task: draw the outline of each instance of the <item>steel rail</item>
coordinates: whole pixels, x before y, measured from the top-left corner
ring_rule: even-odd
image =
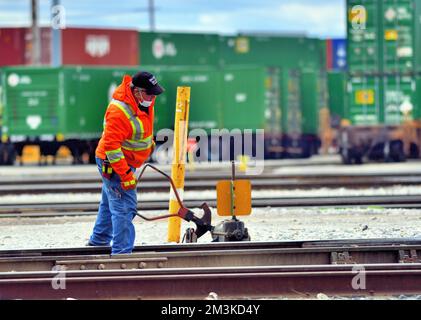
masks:
[[[187,249],[179,251],[151,251],[139,252],[128,255],[121,255],[111,256],[107,254],[62,255],[40,256],[33,255],[23,256],[8,256],[0,257],[0,272],[45,271],[49,271],[55,266],[64,267],[68,270],[91,270],[132,269],[206,267],[249,266],[291,265],[338,264],[367,264],[390,263],[421,263],[421,245],[395,245],[337,246],[333,245],[327,246],[308,246],[297,248],[266,248],[220,249],[191,250]]]
[[[408,195],[388,196],[358,196],[336,197],[291,197],[269,198],[252,198],[253,208],[278,207],[356,207],[377,206],[387,208],[421,208],[421,195]],[[96,215],[98,208],[98,202],[50,203],[30,203],[24,204],[16,203],[0,204],[0,217],[6,218],[21,217],[42,217],[61,216]],[[168,210],[168,200],[146,200],[144,201],[139,201],[138,210],[143,210],[147,211],[156,210]],[[207,199],[203,200],[184,200],[185,207],[192,208],[198,207],[205,201],[210,207],[216,207],[217,204],[215,199]]]
[[[30,272],[0,273],[0,299],[150,299],[204,299],[211,292],[216,292],[220,298],[250,298],[292,296],[311,296],[321,292],[330,295],[339,295],[348,294],[357,295],[419,294],[421,290],[421,264],[379,264],[377,265],[358,265],[359,270],[364,270],[365,287],[359,290],[352,286],[356,275],[355,266],[347,265],[244,267],[202,268],[96,271],[69,271],[61,275],[56,272]],[[53,282],[65,281],[65,290],[54,289]]]
[[[379,173],[356,172],[351,174],[343,173],[334,173],[324,172],[323,174],[319,173],[291,174],[274,174],[273,172],[265,171],[259,175],[250,175],[240,172],[236,172],[237,178],[240,179],[263,180],[280,179],[292,179],[296,180],[307,179],[329,179],[337,177],[343,179],[363,178],[374,177],[386,177],[390,178],[403,177],[420,177],[421,173],[401,173],[397,172]],[[32,184],[52,184],[50,183],[65,184],[96,183],[101,181],[99,174],[88,174],[82,175],[68,174],[60,173],[62,174],[40,175],[0,176],[0,186],[5,185]],[[186,180],[224,180],[230,177],[230,171],[226,169],[226,172],[217,171],[203,172],[186,172]],[[162,176],[153,172],[148,172],[143,179],[145,181],[162,181]]]
[[[288,178],[284,179],[252,179],[251,182],[254,190],[283,190],[300,189],[345,187],[352,188],[379,187],[401,185],[421,185],[421,176],[409,176],[407,177],[376,177],[328,178],[319,179],[315,178],[293,179]],[[99,193],[101,189],[101,183],[97,182],[95,183],[66,183],[64,184],[54,183],[47,185],[42,184],[8,185],[0,185],[0,194],[6,195],[56,193]],[[143,181],[137,188],[138,192],[168,192],[169,186],[166,181]],[[206,190],[214,188],[218,180],[186,180],[185,187],[186,190]]]
[[[264,241],[239,242],[201,243],[157,244],[147,244],[139,246],[135,246],[133,251],[134,253],[151,252],[167,252],[188,251],[192,252],[196,251],[211,250],[270,249],[300,248],[309,247],[354,247],[377,246],[395,246],[399,247],[405,245],[421,245],[421,238],[370,238],[368,239],[344,239],[322,240],[283,241],[274,241],[270,242]],[[54,248],[14,249],[15,250],[0,250],[0,257],[51,256],[93,255],[110,254],[111,248],[107,246],[94,247],[88,246],[86,247]]]

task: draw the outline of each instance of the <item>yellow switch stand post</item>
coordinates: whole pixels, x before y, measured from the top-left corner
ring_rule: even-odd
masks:
[[[181,200],[183,200],[185,169],[187,147],[188,125],[190,98],[190,87],[177,87],[177,92],[176,109],[174,129],[173,156],[172,171],[171,176]],[[168,224],[168,242],[180,242],[181,217],[170,217]],[[175,195],[171,189],[170,193],[169,214],[176,214],[180,207]]]

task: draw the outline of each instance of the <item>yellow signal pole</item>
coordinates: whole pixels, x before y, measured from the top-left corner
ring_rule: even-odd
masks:
[[[174,129],[173,156],[172,171],[171,176],[181,200],[183,200],[185,169],[187,146],[188,124],[190,100],[190,87],[177,87],[177,92],[176,109]],[[181,217],[170,217],[168,224],[168,242],[180,242]],[[174,193],[171,188],[170,194],[169,213],[172,214],[176,214],[180,208],[179,204]]]

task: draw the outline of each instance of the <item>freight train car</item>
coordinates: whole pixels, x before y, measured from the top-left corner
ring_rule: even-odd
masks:
[[[39,146],[42,155],[55,155],[61,146],[69,148],[76,162],[82,162],[81,155],[87,152],[93,162],[95,147],[102,131],[103,116],[108,103],[115,88],[121,81],[123,75],[135,73],[140,68],[108,68],[74,67],[48,68],[42,67],[9,67],[3,69],[3,74],[1,78],[4,83],[4,111],[2,156],[6,157],[5,147],[11,147],[15,154],[21,157],[24,146],[31,145]],[[157,100],[155,107],[155,133],[160,133],[162,129],[172,129],[174,121],[174,107],[176,99],[176,87],[180,85],[188,85],[192,87],[190,122],[190,129],[201,129],[201,133],[211,133],[211,129],[228,129],[230,135],[234,129],[250,129],[255,131],[265,127],[266,93],[265,89],[266,77],[265,69],[261,67],[236,67],[223,69],[206,67],[176,67],[162,69],[143,65],[143,69],[153,72],[166,90]],[[201,159],[210,154],[208,150],[204,150]],[[9,159],[7,163],[12,164],[14,159]],[[220,133],[220,139],[226,133]]]
[[[421,48],[421,0],[359,0],[348,0],[347,5],[348,63],[349,71],[346,77],[346,91],[343,97],[344,102],[335,104],[339,107],[343,103],[342,124],[338,138],[343,161],[347,163],[361,163],[364,158],[391,161],[402,161],[409,157],[418,157],[419,151],[420,126],[419,119],[420,99],[419,95],[420,87],[419,79]]]
[[[324,70],[326,69],[326,41],[299,36],[272,35],[266,34],[240,34],[242,35],[221,37],[221,63],[225,65],[248,64],[262,65],[272,71],[272,79],[269,83],[278,83],[279,89],[272,85],[271,96],[279,95],[278,102],[279,112],[273,111],[277,108],[270,108],[272,115],[272,119],[276,119],[282,124],[279,129],[273,123],[267,135],[271,137],[266,140],[267,157],[271,158],[292,157],[307,157],[317,152],[320,142],[318,137],[318,112],[325,103],[321,103],[321,99],[326,96],[326,90]]]
[[[187,86],[191,87],[189,126],[191,138],[196,139],[198,151],[194,154],[195,160],[207,161],[211,159],[216,160],[227,160],[234,159],[241,154],[246,154],[253,158],[256,154],[256,133],[258,129],[265,129],[266,97],[266,69],[258,66],[239,66],[226,68],[204,67],[188,67],[166,68],[164,74],[168,98],[171,102],[166,108],[172,116],[173,104],[176,99],[176,86]],[[253,139],[251,149],[244,148],[245,130],[251,133]],[[158,147],[156,156],[162,160],[163,157],[159,155],[160,147]],[[164,135],[158,140],[158,144],[163,141]],[[161,133],[157,132],[159,138]]]
[[[318,72],[312,70],[288,69],[285,68],[281,70],[280,87],[281,103],[281,129],[282,133],[281,144],[281,158],[297,158],[308,157],[317,153],[320,146],[319,131],[319,113],[322,108],[326,107],[326,88],[323,75]]]
[[[42,155],[55,155],[60,146],[67,146],[71,151],[76,162],[80,162],[81,153],[88,152],[91,156],[92,162],[93,150],[102,131],[102,124],[104,113],[113,89],[120,83],[123,73],[136,70],[71,67],[53,68],[41,67],[37,68],[19,67],[3,68],[4,98],[4,106],[2,131],[3,141],[13,144],[17,155],[21,155],[25,145],[38,145]]]
[[[375,76],[351,77],[347,80],[346,105],[343,124],[340,133],[340,147],[344,163],[361,163],[364,157],[373,160],[402,161],[409,157],[419,157],[419,125],[417,120],[420,119],[421,95],[421,84],[420,77],[395,75],[381,77]]]

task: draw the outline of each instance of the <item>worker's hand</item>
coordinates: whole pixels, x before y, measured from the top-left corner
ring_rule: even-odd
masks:
[[[137,183],[136,178],[133,172],[131,171],[125,175],[121,177],[121,185],[123,189],[124,190],[126,191],[136,189]]]

